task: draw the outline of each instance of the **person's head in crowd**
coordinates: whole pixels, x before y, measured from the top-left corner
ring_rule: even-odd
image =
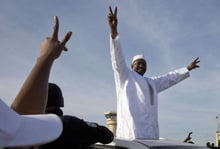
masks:
[[[206,145],[207,147],[211,147],[211,143],[209,142],[207,142]]]
[[[61,108],[65,107],[64,106],[64,101],[63,94],[61,89],[57,84],[49,82],[48,85],[48,96],[46,108],[45,112],[48,113],[53,113],[59,115],[57,116],[62,116],[63,114],[63,112]]]
[[[19,147],[29,147],[34,145],[38,145],[50,142],[56,139],[60,136],[63,129],[63,126],[60,118],[54,114],[24,115],[20,115],[18,114],[14,111],[5,103],[0,99],[0,120],[1,118],[0,125],[0,148]]]

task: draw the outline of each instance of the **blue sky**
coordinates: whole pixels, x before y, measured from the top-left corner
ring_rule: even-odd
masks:
[[[67,31],[72,31],[73,33],[71,38],[67,44],[69,52],[63,52],[59,59],[56,60],[51,71],[50,77],[50,81],[56,83],[62,88],[65,101],[65,106],[64,110],[65,114],[69,114],[77,116],[89,121],[97,122],[106,126],[104,112],[116,110],[116,99],[113,73],[110,60],[109,47],[109,29],[107,21],[108,9],[109,6],[118,7],[118,29],[120,36],[122,45],[128,65],[135,54],[142,53],[146,56],[148,64],[148,72],[144,75],[149,77],[163,74],[174,69],[186,66],[197,57],[201,58],[200,68],[192,71],[190,77],[177,85],[159,94],[159,124],[161,137],[180,140],[184,140],[188,133],[192,131],[193,141],[200,144],[204,144],[208,141],[215,142],[215,133],[218,128],[217,125],[216,117],[220,112],[219,108],[220,102],[220,94],[219,90],[220,78],[220,67],[219,63],[220,53],[220,0],[194,0],[190,1],[178,0],[140,0],[136,1],[130,0],[68,0],[64,1],[56,0],[39,0],[35,1],[23,0],[18,1],[6,0],[1,0],[0,5],[0,44],[1,48],[0,61],[0,96],[9,106],[19,90],[34,64],[39,53],[39,46],[44,38],[51,35],[53,27],[53,16],[58,15],[60,23],[59,37],[61,40]]]

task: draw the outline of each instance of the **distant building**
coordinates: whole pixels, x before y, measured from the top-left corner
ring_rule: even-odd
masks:
[[[216,119],[218,128],[216,132],[216,146],[218,146],[219,148],[220,144],[220,120],[218,115],[217,114]]]
[[[216,146],[218,146],[219,148],[220,144],[220,131],[216,131]]]
[[[106,122],[108,127],[112,132],[114,135],[115,137],[116,133],[117,121],[117,113],[115,112],[109,111],[111,112],[105,112],[104,114],[106,118]]]

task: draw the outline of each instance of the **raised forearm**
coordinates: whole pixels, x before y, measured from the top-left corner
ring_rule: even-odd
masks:
[[[15,111],[21,114],[35,114],[44,113],[47,100],[47,91],[48,91],[47,87],[51,66],[52,68],[53,61],[48,61],[42,57],[39,57],[31,72],[30,73],[24,83],[11,106]],[[23,100],[23,99],[27,99],[28,100]]]

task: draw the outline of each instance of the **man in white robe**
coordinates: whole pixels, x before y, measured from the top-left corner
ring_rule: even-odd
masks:
[[[118,138],[131,140],[138,139],[159,139],[158,112],[158,93],[176,84],[181,81],[190,76],[189,71],[198,67],[199,59],[200,58],[196,58],[189,66],[175,70],[164,75],[150,78],[144,77],[144,75],[147,69],[147,64],[146,60],[142,54],[137,55],[133,58],[131,68],[127,67],[126,63],[121,46],[120,45],[119,36],[117,30],[117,6],[113,14],[111,7],[109,7],[108,23],[109,23],[111,35],[110,36],[110,51],[112,66],[114,73],[116,90],[117,98],[117,124],[116,137]]]

